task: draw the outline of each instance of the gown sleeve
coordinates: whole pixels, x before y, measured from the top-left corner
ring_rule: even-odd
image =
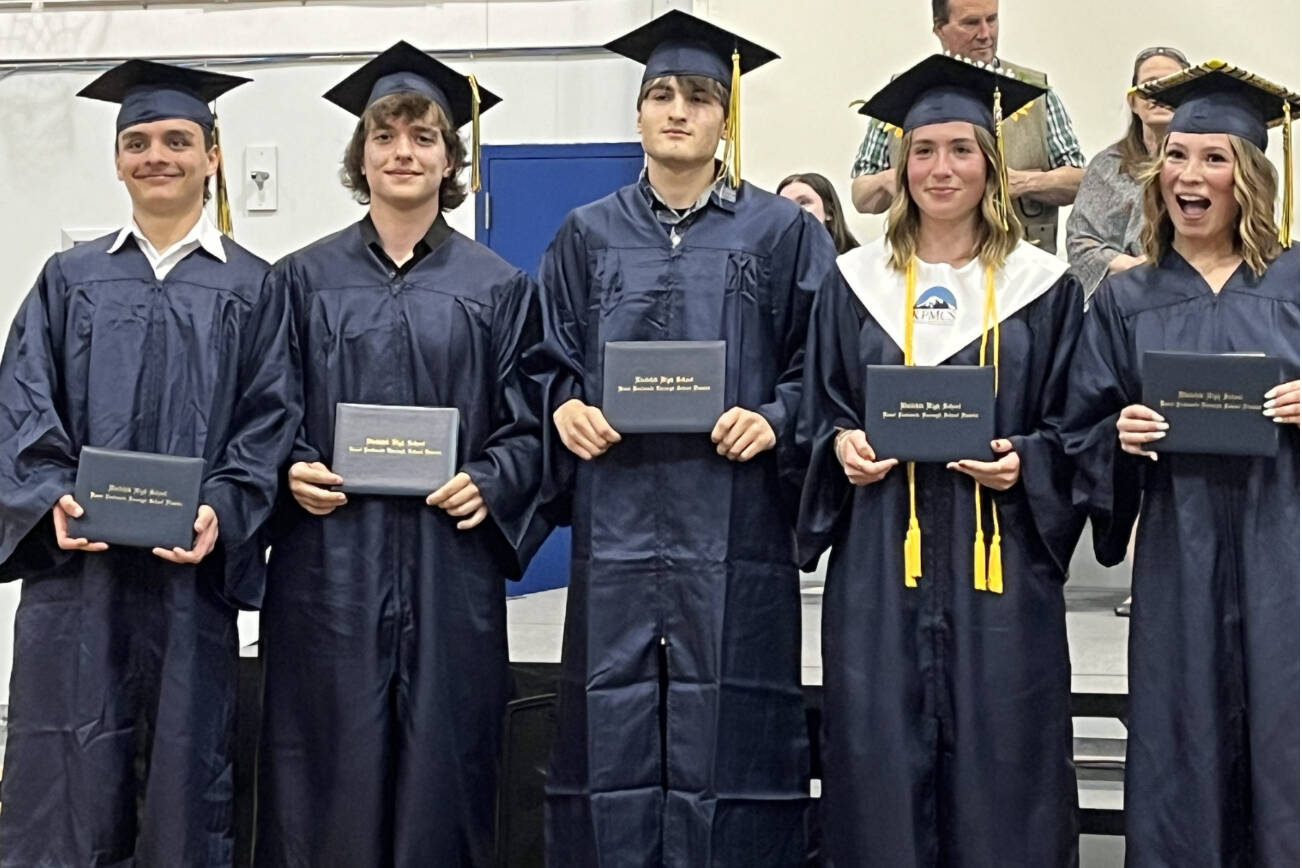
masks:
[[[291,344],[290,307],[282,284],[268,274],[246,321],[237,368],[236,400],[230,432],[213,466],[206,473],[200,500],[212,506],[218,517],[219,543],[226,552],[225,590],[228,598],[242,606],[258,607],[262,598],[261,570],[254,567],[261,561],[260,531],[277,505],[278,482],[302,421],[303,405],[298,358]]]
[[[525,375],[520,361],[523,349],[537,344],[543,335],[537,287],[527,275],[520,273],[497,290],[491,332],[496,384],[490,435],[480,455],[461,468],[473,478],[494,521],[514,554],[513,578],[520,576],[551,528],[539,510],[538,496],[542,475],[542,390],[537,381]]]
[[[1138,515],[1144,472],[1142,458],[1122,452],[1115,427],[1121,409],[1140,400],[1142,391],[1138,372],[1132,362],[1126,326],[1112,296],[1109,277],[1094,295],[1085,317],[1069,374],[1063,433],[1064,448],[1074,464],[1073,499],[1077,507],[1086,512],[1092,524],[1096,557],[1105,566],[1113,566],[1124,559],[1132,527]]]
[[[804,210],[784,233],[775,250],[772,265],[772,285],[776,292],[791,291],[791,307],[784,334],[777,336],[781,342],[777,348],[785,362],[775,387],[773,399],[757,409],[773,430],[776,440],[775,447],[780,475],[793,500],[797,499],[805,472],[802,454],[795,444],[810,316],[816,294],[826,275],[834,269],[836,253],[829,232]]]
[[[1026,362],[1028,393],[1034,396],[1035,405],[1031,410],[1032,427],[1029,433],[1010,437],[1020,460],[1020,483],[1028,500],[1036,530],[1064,576],[1083,527],[1083,518],[1073,504],[1071,494],[1073,467],[1063,448],[1062,430],[1072,359],[1083,317],[1083,297],[1081,284],[1074,275],[1065,274],[1055,286],[1037,300],[1028,312],[1028,322],[1032,335],[1031,357]]]
[[[796,448],[807,465],[797,521],[797,559],[802,568],[810,570],[833,541],[850,505],[853,488],[835,454],[834,442],[838,429],[862,429],[862,388],[859,360],[859,330],[868,314],[860,306],[836,268],[828,273],[814,301],[805,352],[800,408],[795,433]]]
[[[77,465],[73,444],[58,410],[63,390],[57,341],[62,333],[65,315],[66,284],[56,258],[51,258],[15,316],[0,364],[0,581],[22,579],[24,574],[42,570],[69,556],[55,545],[51,509],[60,496],[73,492]]]
[[[542,258],[538,280],[541,323],[541,337],[526,351],[523,366],[525,374],[533,380],[541,396],[542,465],[539,495],[540,507],[556,524],[570,524],[570,497],[578,458],[564,446],[552,420],[553,412],[571,398],[584,399],[584,384],[588,287],[586,243],[573,212],[566,218]]]

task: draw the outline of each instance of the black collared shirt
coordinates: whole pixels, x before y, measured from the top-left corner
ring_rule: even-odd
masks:
[[[704,190],[696,202],[686,208],[678,209],[671,207],[651,184],[645,167],[638,180],[638,189],[651,207],[653,213],[668,233],[674,246],[678,244],[682,236],[698,214],[711,204],[731,213],[735,208],[736,190],[730,186],[724,178],[720,177],[709,187]]]
[[[360,229],[363,239],[374,254],[389,272],[391,277],[401,277],[410,271],[426,256],[441,245],[453,233],[440,212],[423,237],[416,244],[409,259],[400,266],[393,262],[386,252],[369,213],[361,220]]]

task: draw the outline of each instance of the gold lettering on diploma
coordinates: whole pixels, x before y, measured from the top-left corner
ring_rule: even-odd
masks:
[[[380,437],[366,436],[363,443],[359,445],[348,444],[346,448],[350,454],[407,456],[423,457],[440,456],[444,454],[442,450],[429,448],[428,441],[424,439],[407,438],[390,436]]]
[[[169,508],[181,507],[183,503],[171,497],[169,491],[152,487],[110,483],[101,491],[90,490],[89,497],[90,501],[100,500],[132,503]]]
[[[1173,409],[1177,410],[1192,409],[1216,411],[1255,411],[1260,412],[1263,408],[1262,399],[1248,400],[1246,394],[1219,390],[1191,390],[1176,389],[1175,399],[1159,397],[1157,409]]]
[[[900,401],[896,410],[882,410],[882,419],[917,419],[942,420],[971,420],[980,418],[980,412],[964,410],[962,402]]]
[[[708,384],[697,383],[694,376],[682,375],[644,375],[639,374],[633,376],[633,382],[629,384],[616,384],[616,393],[646,393],[650,392],[665,393],[692,392],[711,392],[713,387]]]

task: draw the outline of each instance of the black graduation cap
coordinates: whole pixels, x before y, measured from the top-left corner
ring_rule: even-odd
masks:
[[[777,54],[722,28],[679,10],[673,10],[606,44],[604,48],[645,65],[642,83],[666,76],[703,76],[723,84],[728,93],[726,146],[723,162],[730,184],[735,188],[741,183],[740,149],[741,124],[740,83],[741,75],[778,58]]]
[[[178,118],[190,120],[209,130],[214,127],[214,116],[208,105],[219,96],[252,80],[248,78],[136,59],[125,62],[107,71],[80,91],[78,96],[121,104],[116,125],[117,132],[134,125],[163,119]]]
[[[1265,150],[1268,141],[1267,129],[1299,115],[1299,95],[1224,61],[1212,60],[1137,86],[1131,91],[1175,110],[1167,132],[1204,133],[1224,133],[1238,136]]]
[[[967,121],[997,134],[996,120],[1006,116],[1011,117],[1045,93],[1045,89],[1003,72],[997,67],[946,53],[932,55],[895,77],[860,108],[859,112],[905,132],[927,125],[955,121]]]
[[[405,41],[399,41],[348,76],[324,94],[326,99],[355,115],[360,117],[370,105],[382,97],[397,93],[413,92],[424,95],[438,104],[454,127],[459,127],[501,102],[501,98],[489,91],[480,87],[474,77],[462,74]]]
[[[1299,116],[1299,95],[1281,86],[1221,60],[1214,59],[1134,87],[1131,92],[1174,109],[1168,132],[1203,134],[1222,133],[1238,136],[1264,151],[1268,143],[1268,128],[1283,124],[1283,183],[1282,212],[1279,222],[1279,240],[1284,247],[1290,246],[1293,203],[1293,158],[1291,121]]]
[[[777,54],[722,28],[680,10],[673,10],[606,44],[604,48],[645,65],[643,82],[666,76],[706,76],[730,89],[733,81],[732,59],[734,52],[738,55],[738,76],[778,58]]]

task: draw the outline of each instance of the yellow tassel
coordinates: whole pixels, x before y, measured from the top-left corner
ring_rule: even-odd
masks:
[[[216,188],[215,199],[216,222],[219,231],[233,239],[233,223],[225,176],[224,157],[221,152],[219,126],[214,122],[213,136],[214,146],[218,148],[219,158],[215,181]]]
[[[974,494],[975,512],[975,531],[973,549],[973,562],[974,586],[976,590],[983,591],[987,589],[986,565],[986,550],[981,511],[981,488],[980,483],[976,481]]]
[[[999,177],[999,215],[1001,227],[1005,232],[1009,229],[1008,219],[1012,212],[1012,208],[1008,188],[1008,179],[1006,166],[1001,98],[1001,92],[997,87],[994,92],[993,105],[993,113],[999,166],[997,170]]]
[[[472,137],[471,172],[471,181],[470,188],[471,192],[477,192],[481,190],[481,178],[480,159],[481,147],[480,124],[480,94],[475,76],[472,74],[467,76],[468,81],[471,91],[471,115]]]
[[[917,587],[917,579],[922,576],[921,533],[916,513],[916,497],[915,466],[914,462],[908,462],[907,467],[909,498],[909,524],[906,533],[904,556],[905,574],[905,583],[907,587]],[[916,275],[915,260],[911,258],[906,268],[905,290],[906,294],[904,309],[905,319],[904,363],[907,367],[913,365],[913,308],[916,290]]]
[[[1284,163],[1283,180],[1282,212],[1279,224],[1279,241],[1286,250],[1291,246],[1291,224],[1294,205],[1293,178],[1293,158],[1291,136],[1291,119],[1292,110],[1289,101],[1285,99],[1283,107],[1283,159]]]
[[[973,557],[974,569],[974,585],[977,590],[987,590],[994,593],[1002,593],[1003,581],[1000,548],[1000,537],[996,506],[992,502],[993,534],[989,550],[988,569],[981,506],[981,486],[977,482],[974,495],[976,532]],[[983,329],[979,352],[979,365],[986,365],[988,342],[992,347],[995,395],[998,395],[1000,331],[996,299],[995,272],[993,266],[987,266],[984,273],[986,293],[983,316]]]
[[[739,187],[741,182],[741,82],[740,55],[735,49],[732,55],[732,70],[727,131],[727,140],[725,150],[725,165],[730,185],[735,189]]]
[[[912,510],[913,480],[913,464],[909,463],[909,468],[911,503],[911,513],[905,541],[904,550],[905,581],[906,587],[914,588],[918,586],[917,579],[922,576],[921,535],[920,526]]]
[[[1003,594],[1003,583],[1001,545],[1001,539],[997,514],[997,505],[992,502],[992,517],[994,529],[989,551],[989,566],[987,576],[988,590],[993,593]]]

